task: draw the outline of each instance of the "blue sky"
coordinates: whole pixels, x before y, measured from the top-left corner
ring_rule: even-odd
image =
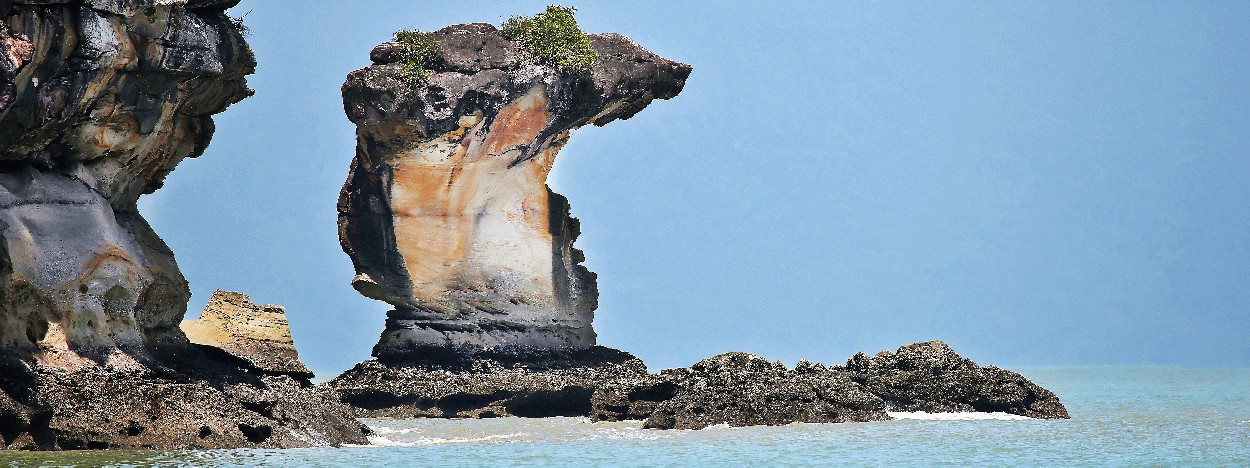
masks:
[[[624,33],[658,54],[695,67],[684,92],[672,101],[658,101],[631,120],[578,130],[558,158],[551,186],[568,197],[585,233],[578,243],[599,278],[601,300],[595,323],[601,344],[634,352],[654,369],[686,365],[726,350],[748,351],[792,364],[801,358],[838,363],[860,349],[870,352],[937,338],[984,365],[1160,364],[1250,366],[1250,43],[1250,4],[1242,2],[864,2],[574,2],[584,31]],[[348,284],[353,272],[335,237],[335,200],[353,154],[354,127],[343,114],[339,89],[347,72],[369,65],[368,51],[400,28],[436,29],[454,23],[491,22],[543,10],[546,2],[300,2],[246,0],[231,13],[245,13],[260,66],[249,82],[258,93],[217,117],[217,135],[203,157],[183,162],[158,193],[143,197],[140,208],[173,250],[194,291],[189,317],[195,317],[215,288],[243,291],[259,302],[284,304],[305,364],[325,379],[367,357],[382,328],[387,305],[361,297]]]

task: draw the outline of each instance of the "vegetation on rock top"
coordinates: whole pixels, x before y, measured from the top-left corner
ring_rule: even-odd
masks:
[[[401,63],[403,67],[405,76],[411,81],[418,82],[427,80],[429,74],[428,67],[442,58],[441,43],[431,38],[429,33],[425,33],[415,29],[404,29],[394,33],[393,40],[404,45],[404,51]]]
[[[545,11],[530,17],[514,16],[503,22],[501,29],[503,36],[518,44],[523,52],[540,63],[550,66],[559,71],[574,74],[588,73],[598,61],[598,55],[591,44],[587,35],[578,26],[574,16],[576,8],[551,5]]]

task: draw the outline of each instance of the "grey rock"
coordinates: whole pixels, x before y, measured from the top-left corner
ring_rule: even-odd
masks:
[[[939,340],[902,346],[897,353],[883,352],[873,359],[859,352],[844,366],[830,366],[803,360],[792,370],[749,353],[728,353],[704,360],[689,368],[666,370],[658,374],[630,377],[600,384],[592,398],[591,418],[596,421],[645,420],[643,427],[665,429],[697,429],[722,423],[733,426],[786,424],[794,422],[840,422],[889,420],[886,411],[925,412],[1001,412],[1042,419],[1069,418],[1066,410],[1055,395],[1018,374],[991,366],[982,367],[960,356]]]
[[[733,352],[706,359],[688,368],[668,370],[633,384],[602,386],[594,398],[593,420],[645,419],[644,427],[660,429],[700,429],[724,423],[731,426],[782,425],[796,422],[821,423],[879,421],[888,419],[883,401],[865,390],[843,373],[812,370],[789,370],[784,366],[747,353]]]
[[[1054,393],[1037,385],[1017,373],[991,366],[980,366],[962,357],[941,341],[929,341],[902,346],[894,353],[883,351],[873,358],[859,352],[847,362],[846,371],[868,391],[883,398],[893,411],[918,412],[1001,412],[1041,419],[1069,419],[1068,412]]]

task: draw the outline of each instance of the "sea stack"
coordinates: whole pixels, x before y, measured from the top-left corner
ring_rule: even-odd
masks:
[[[539,61],[489,23],[453,25],[429,34],[426,39],[437,46],[440,58],[426,63],[425,78],[415,80],[405,62],[407,44],[384,42],[370,53],[373,65],[350,73],[342,89],[347,117],[357,125],[357,150],[338,202],[340,241],[358,273],[351,284],[364,295],[393,304],[372,360],[360,364],[326,384],[363,415],[409,417],[573,416],[590,414],[592,395],[600,383],[647,375],[646,365],[628,353],[597,346],[592,321],[598,298],[595,275],[583,266],[584,254],[573,245],[580,231],[566,199],[547,188],[546,180],[557,155],[576,128],[630,118],[656,99],[671,99],[681,91],[692,67],[657,56],[620,34],[594,34],[586,37],[598,58],[589,69],[573,73]]]
[[[546,179],[558,152],[576,128],[588,124],[601,125],[635,115],[655,99],[669,99],[679,94],[692,67],[659,57],[619,34],[595,34],[588,37],[600,60],[588,73],[567,73],[533,61],[489,23],[448,26],[429,35],[440,47],[441,59],[429,64],[427,80],[412,80],[402,63],[405,45],[395,42],[381,44],[370,53],[373,65],[350,73],[342,89],[347,117],[357,125],[357,150],[338,203],[340,241],[358,273],[351,284],[362,294],[394,305],[373,355],[383,360],[399,361],[430,356],[512,348],[533,350],[588,349],[597,343],[591,323],[598,299],[594,274],[581,265],[584,255],[573,244],[580,231],[578,220],[570,216],[568,200],[547,188]]]
[[[189,342],[180,327],[191,293],[171,251],[137,211],[138,197],[156,190],[181,160],[202,155],[214,131],[212,116],[252,94],[245,79],[257,64],[237,21],[224,12],[239,0],[18,0],[0,2],[0,437],[0,448],[30,449],[292,447],[365,442],[360,425],[338,404],[292,376],[266,373],[207,355]],[[305,409],[298,413],[274,413],[271,402],[302,401]]]

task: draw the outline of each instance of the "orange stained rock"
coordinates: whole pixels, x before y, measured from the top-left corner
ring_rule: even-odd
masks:
[[[517,283],[518,291],[546,291],[548,297],[528,298],[554,303],[551,279],[551,247],[545,182],[556,153],[567,138],[567,131],[547,141],[537,141],[551,116],[543,87],[537,86],[523,97],[502,108],[483,137],[481,116],[463,119],[461,127],[390,159],[394,168],[391,201],[397,247],[404,259],[417,299],[439,300],[445,290],[489,286],[502,277]],[[513,165],[532,145],[548,145],[530,160]]]

